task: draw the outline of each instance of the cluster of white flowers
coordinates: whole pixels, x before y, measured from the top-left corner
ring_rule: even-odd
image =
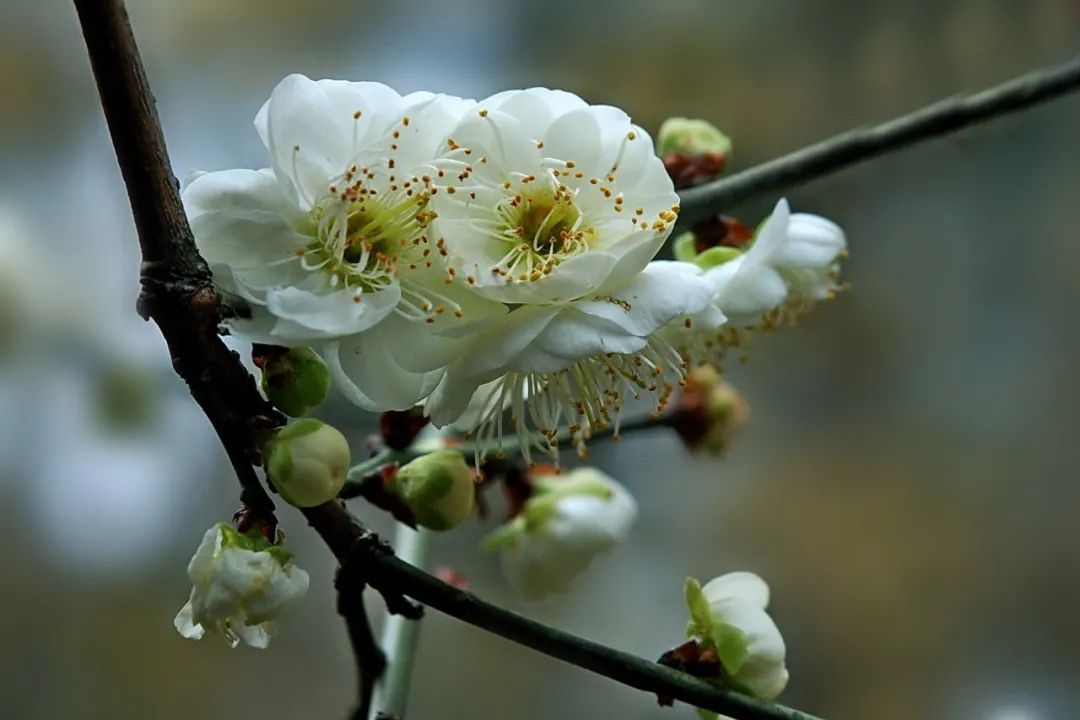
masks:
[[[506,410],[528,461],[530,446],[554,453],[559,425],[566,425],[579,448],[593,430],[617,425],[626,402],[646,395],[661,409],[682,379],[696,348],[712,347],[730,317],[742,322],[788,314],[830,293],[844,235],[827,220],[790,214],[782,201],[748,251],[727,253],[724,264],[653,260],[677,221],[679,199],[649,136],[618,108],[588,104],[574,94],[540,88],[504,92],[479,101],[422,92],[402,96],[378,82],[317,81],[296,74],[280,82],[254,121],[270,155],[270,168],[198,174],[185,188],[184,200],[200,250],[211,264],[219,288],[247,304],[251,317],[230,322],[232,332],[255,341],[286,346],[311,345],[325,357],[339,390],[369,411],[402,410],[421,404],[437,426],[453,425],[473,433],[484,446],[499,446]]]

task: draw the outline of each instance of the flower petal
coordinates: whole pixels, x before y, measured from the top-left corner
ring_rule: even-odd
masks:
[[[711,604],[731,599],[742,599],[762,609],[767,607],[769,600],[769,587],[761,577],[753,573],[744,571],[736,571],[717,577],[705,584],[702,591]]]
[[[387,86],[373,82],[350,82],[331,80],[314,81],[302,75],[294,74],[283,79],[274,89],[270,98],[256,116],[255,124],[270,153],[273,168],[278,178],[286,182],[297,203],[304,209],[310,209],[314,203],[354,160],[361,149],[380,140],[403,115],[404,103],[400,95]]]
[[[629,282],[599,299],[580,302],[574,305],[582,312],[607,319],[629,332],[642,337],[650,335],[677,318],[693,316],[706,311],[711,306],[714,293],[712,285],[704,279],[701,269],[694,264],[669,261],[654,261]]]
[[[796,213],[791,215],[785,243],[773,254],[771,261],[774,266],[784,266],[804,268],[819,268],[826,267],[833,263],[846,245],[845,234],[839,226],[826,218],[809,214]]]
[[[275,337],[287,342],[300,342],[308,340],[325,339],[354,334],[370,328],[388,316],[401,299],[400,287],[395,283],[375,292],[362,293],[359,288],[340,290],[325,294],[318,294],[294,287],[271,288],[267,293],[267,306],[270,312],[279,319],[272,332]]]

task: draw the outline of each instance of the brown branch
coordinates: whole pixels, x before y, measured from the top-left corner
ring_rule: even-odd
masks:
[[[357,684],[358,700],[351,720],[368,720],[376,683],[382,677],[387,665],[386,657],[374,637],[363,599],[364,584],[352,581],[339,569],[335,582],[337,593],[337,608],[339,613],[345,620],[357,668]]]
[[[776,192],[837,171],[862,161],[926,140],[942,136],[972,125],[1025,109],[1080,89],[1080,55],[1070,61],[1057,66],[1034,71],[991,88],[970,95],[948,98],[877,126],[855,129],[728,177],[716,180],[681,192],[679,227],[684,228],[711,217],[753,197]]]
[[[273,518],[274,504],[259,482],[252,463],[258,459],[256,433],[283,423],[283,419],[260,395],[249,373],[217,335],[221,317],[220,298],[213,285],[209,268],[198,252],[179,197],[177,181],[172,173],[158,116],[123,4],[120,0],[74,0],[106,117],[130,201],[143,257],[141,276],[142,290],[138,304],[140,315],[157,323],[168,346],[174,369],[182,377],[217,432],[241,484],[241,503],[265,518]]]

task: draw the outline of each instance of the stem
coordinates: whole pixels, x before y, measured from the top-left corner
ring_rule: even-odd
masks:
[[[1024,109],[1080,89],[1080,55],[1070,61],[1057,66],[1034,71],[991,88],[969,95],[949,98],[879,125],[850,131],[726,178],[716,180],[681,192],[680,228],[686,228],[753,197],[778,191],[828,174],[873,157],[923,141],[951,133],[971,125]]]
[[[400,615],[389,615],[384,626],[380,643],[388,656],[389,668],[376,690],[372,707],[375,713],[383,713],[397,720],[404,720],[414,662],[419,640],[420,620],[409,620]],[[427,562],[431,533],[425,530],[414,530],[398,522],[393,543],[398,557],[417,568],[423,569]]]

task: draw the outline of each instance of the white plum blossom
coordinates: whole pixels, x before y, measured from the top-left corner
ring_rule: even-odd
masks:
[[[836,263],[847,245],[844,233],[836,224],[822,217],[805,214],[792,214],[786,199],[781,199],[770,216],[759,229],[749,249],[731,260],[708,270],[707,276],[717,289],[716,305],[736,324],[776,323],[805,311],[808,304],[830,297],[836,289]]]
[[[185,187],[183,197],[199,249],[212,266],[218,286],[246,301],[254,314],[250,322],[233,321],[233,330],[258,341],[287,345],[342,337],[369,329],[393,313],[421,321],[433,315],[443,296],[427,288],[435,284],[411,277],[435,266],[427,232],[432,216],[426,167],[458,119],[475,102],[421,91],[404,96],[376,82],[313,81],[298,74],[282,79],[254,121],[271,158],[268,170],[229,170],[198,175]]]
[[[199,247],[212,266],[218,286],[251,315],[227,321],[231,330],[253,341],[288,346],[309,345],[325,359],[335,386],[352,402],[369,411],[404,410],[421,404],[437,427],[453,426],[477,437],[477,453],[500,447],[504,426],[517,435],[527,462],[534,447],[555,458],[562,427],[579,450],[593,431],[617,427],[627,402],[647,395],[659,413],[684,378],[689,361],[701,362],[739,326],[776,324],[832,294],[844,238],[838,226],[815,216],[791,215],[783,200],[746,251],[732,249],[691,263],[654,261],[677,220],[679,197],[648,135],[619,108],[591,104],[570,93],[542,88],[508,91],[477,101],[423,92],[403,96],[380,83],[319,80],[292,74],[278,85],[254,121],[271,157],[269,169],[207,172],[186,186],[183,197]]]
[[[662,162],[653,154],[651,138],[621,110],[608,106],[592,106],[573,94],[542,88],[503,92],[481,101],[450,134],[445,155],[436,161],[432,207],[436,213],[433,228],[453,278],[460,275],[481,295],[512,304],[570,301],[625,282],[642,270],[664,243],[677,216],[679,200]]]
[[[770,596],[769,587],[758,575],[748,572],[732,572],[713,579],[703,587],[693,578],[687,579],[686,598],[691,617],[687,633],[703,649],[714,650],[721,664],[724,683],[737,690],[762,699],[771,700],[777,697],[786,686],[789,676],[785,663],[786,645],[775,623],[766,611]]]
[[[188,566],[188,575],[193,585],[190,598],[176,616],[174,624],[179,634],[190,639],[200,639],[207,633],[221,635],[232,648],[242,640],[253,648],[265,648],[276,630],[277,620],[307,594],[309,575],[293,563],[289,553],[279,544],[271,544],[263,538],[241,534],[230,526],[222,523],[207,530]]]
[[[823,217],[800,213],[792,214],[785,199],[781,199],[757,232],[750,246],[745,250],[723,246],[713,247],[695,255],[689,243],[677,249],[676,255],[703,267],[705,280],[714,288],[714,295],[708,309],[693,317],[690,324],[671,323],[660,333],[691,364],[718,363],[727,348],[742,345],[744,329],[771,329],[796,321],[817,303],[832,298],[839,289],[839,260],[846,254],[846,238],[841,228]]]
[[[538,599],[566,591],[571,581],[584,571],[596,555],[609,551],[625,538],[637,517],[637,504],[627,490],[615,480],[592,468],[579,468],[561,475],[535,475],[533,480],[536,493],[525,504],[521,512],[511,521],[491,534],[485,541],[485,549],[499,551],[504,572],[512,585],[527,599]]]

